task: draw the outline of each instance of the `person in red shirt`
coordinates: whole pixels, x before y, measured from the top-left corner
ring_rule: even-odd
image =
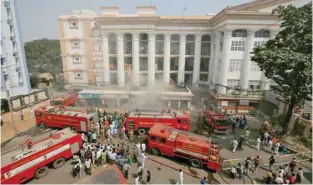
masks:
[[[291,176],[290,176],[288,180],[289,180],[289,184],[295,184],[296,178],[295,172],[294,174],[293,172]]]

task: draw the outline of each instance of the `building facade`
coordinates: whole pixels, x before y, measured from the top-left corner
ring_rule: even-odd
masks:
[[[6,90],[10,91],[9,92],[9,97],[12,97],[20,95],[24,95],[29,94],[31,90],[30,86],[29,77],[26,60],[24,53],[24,49],[22,40],[19,32],[18,17],[15,9],[16,5],[14,0],[1,0],[1,98],[7,98]]]
[[[59,15],[59,31],[63,64],[64,78],[67,84],[75,86],[105,86],[110,85],[123,86],[127,85],[142,86],[153,86],[157,84],[168,84],[173,83],[184,86],[189,86],[204,83],[213,85],[217,94],[226,95],[237,89],[244,93],[250,90],[269,91],[270,81],[255,63],[250,60],[251,52],[253,47],[261,45],[275,36],[279,29],[280,23],[276,14],[272,15],[272,10],[280,5],[296,4],[296,0],[258,0],[236,6],[228,6],[215,15],[197,16],[155,16],[156,6],[138,6],[136,15],[119,15],[119,7],[101,7],[101,15],[87,10],[73,11],[72,15]]]

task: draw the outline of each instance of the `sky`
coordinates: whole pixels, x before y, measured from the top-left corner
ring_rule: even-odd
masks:
[[[252,0],[16,0],[16,10],[19,16],[20,32],[24,42],[43,38],[56,39],[58,38],[57,16],[64,14],[71,14],[72,10],[77,9],[88,9],[100,13],[100,7],[109,6],[120,6],[120,14],[136,14],[136,6],[142,6],[153,5],[157,7],[156,15],[183,15],[183,9],[186,7],[185,15],[198,15],[215,14],[222,10],[225,7],[229,5],[236,5],[251,1]]]

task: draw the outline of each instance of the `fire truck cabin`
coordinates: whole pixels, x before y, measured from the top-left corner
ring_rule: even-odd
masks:
[[[72,111],[64,110],[57,107],[49,106],[47,107],[46,107],[35,110],[36,122],[37,126],[43,127],[60,128],[65,128],[70,127],[72,130],[82,132],[88,132],[89,128],[90,128],[91,124],[98,122],[98,114],[95,112],[90,112]]]
[[[204,116],[204,121],[207,125],[208,126],[212,129],[214,133],[218,133],[225,134],[228,132],[231,127],[231,123],[227,116],[221,113],[216,113],[212,111],[205,111]]]
[[[162,112],[131,112],[128,116],[126,122],[126,130],[133,129],[133,130],[138,132],[138,134],[143,135],[147,134],[147,132],[150,128],[156,124],[166,125],[181,130],[189,131],[190,127],[190,121],[189,116],[188,116],[181,112],[166,113]]]
[[[158,155],[163,154],[172,157],[178,157],[183,158],[188,160],[192,166],[197,167],[201,167],[205,166],[209,169],[217,171],[220,169],[220,161],[219,150],[216,145],[212,144],[210,139],[206,137],[188,132],[180,130],[174,129],[174,128],[162,125],[156,125],[151,128],[149,132],[148,143],[148,148],[151,149],[153,154]]]
[[[19,144],[2,149],[1,158],[1,184],[19,184],[25,182],[33,177],[40,178],[48,174],[48,170],[47,165],[51,163],[54,168],[58,168],[64,165],[66,159],[72,158],[73,154],[78,152],[82,145],[81,134],[73,133],[69,128],[58,131],[53,131],[33,137],[26,137],[24,141]]]

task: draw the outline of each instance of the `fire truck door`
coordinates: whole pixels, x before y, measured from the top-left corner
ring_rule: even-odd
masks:
[[[79,150],[79,146],[78,142],[74,142],[76,143],[71,144],[71,150],[72,154],[74,154],[78,152]]]
[[[80,121],[80,125],[81,129],[82,132],[86,132],[87,131],[86,126],[86,122],[84,121]]]

